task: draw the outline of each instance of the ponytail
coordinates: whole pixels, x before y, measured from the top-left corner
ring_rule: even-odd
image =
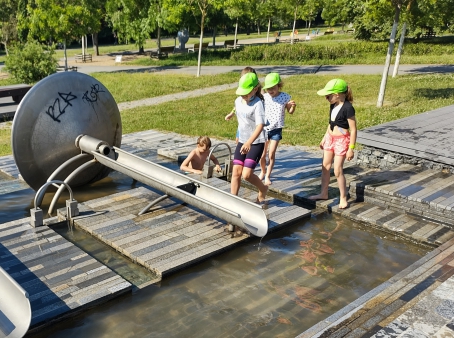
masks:
[[[350,86],[347,87],[347,92],[345,93],[346,95],[346,100],[347,100],[352,103],[353,101],[353,96],[352,91]]]

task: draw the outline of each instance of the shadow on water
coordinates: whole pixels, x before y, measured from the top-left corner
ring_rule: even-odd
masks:
[[[123,296],[64,322],[56,324],[35,335],[35,337],[124,337],[128,336],[147,337],[265,337],[293,337],[351,302],[388,279],[418,259],[429,250],[381,233],[366,231],[362,226],[331,214],[322,214],[267,236],[260,243],[259,239],[253,239],[234,249],[209,259],[166,278],[157,285],[152,285],[129,296]]]

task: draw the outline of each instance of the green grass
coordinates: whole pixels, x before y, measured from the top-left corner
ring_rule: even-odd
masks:
[[[215,75],[206,75],[198,77],[187,74],[165,74],[167,75],[146,72],[142,73],[137,73],[120,72],[116,73],[95,73],[90,75],[97,79],[107,87],[115,99],[117,103],[131,101],[187,91],[214,86],[219,85],[237,82],[239,78],[239,73],[233,72]]]
[[[381,75],[348,75],[342,76],[351,85],[355,99],[354,104],[357,112],[358,128],[360,129],[431,110],[454,103],[454,93],[451,89],[454,75],[417,75],[401,76],[394,79],[389,79],[383,108],[376,107],[378,89],[380,85]],[[170,131],[192,136],[207,135],[219,138],[234,138],[237,126],[236,121],[225,121],[224,116],[231,110],[235,97],[234,90],[213,94],[182,101],[167,103],[156,106],[136,108],[122,112],[123,129],[124,133],[128,133],[151,129]],[[328,104],[324,98],[317,96],[316,91],[324,86],[333,76],[309,75],[289,77],[285,81],[284,91],[288,92],[297,103],[297,111],[292,115],[287,115],[283,138],[283,143],[295,145],[317,146],[327,128],[328,118]]]
[[[381,75],[342,75],[352,88],[359,130],[365,128],[449,105],[454,104],[454,90],[452,92],[453,74],[432,74],[428,75],[407,75],[388,79],[384,107],[376,108],[378,91],[381,79]],[[233,139],[237,128],[236,120],[225,121],[224,116],[231,111],[235,97],[234,89],[199,97],[132,109],[121,112],[124,134],[151,129],[174,132],[192,136],[207,135],[221,139]],[[284,91],[292,95],[297,104],[296,113],[286,116],[286,127],[283,133],[283,144],[317,146],[327,128],[328,118],[328,104],[324,98],[317,96],[316,91],[322,88],[333,77],[326,75],[299,75],[284,79]],[[143,77],[144,87],[140,90],[145,97],[160,95],[156,90],[161,87],[165,77],[152,74],[129,74],[130,77],[118,82],[118,73],[97,74],[98,78],[113,94],[117,101],[136,90],[137,76]],[[195,88],[194,77],[178,80],[176,74],[174,79],[169,81],[170,85],[163,91],[168,94],[170,87],[175,93]],[[0,156],[11,154],[9,129],[0,129]],[[230,83],[238,80],[238,74],[225,74],[224,81]],[[202,85],[204,81],[218,81],[215,79],[207,80],[204,76],[198,85]]]

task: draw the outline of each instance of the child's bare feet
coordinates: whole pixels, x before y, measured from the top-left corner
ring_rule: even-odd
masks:
[[[260,174],[258,176],[260,180],[263,180],[265,176],[265,173],[264,172],[260,172]]]
[[[346,196],[345,198],[341,198],[340,201],[338,208],[339,206],[339,209],[344,209],[348,208],[348,204]]]
[[[267,186],[271,185],[272,183],[270,180],[270,178],[266,176],[265,179],[264,185],[265,184]]]
[[[309,196],[308,199],[315,201],[322,200],[326,200],[328,199],[328,195],[323,194],[319,194],[317,195]]]
[[[259,190],[259,194],[258,194],[256,202],[257,202],[261,203],[265,201],[267,192],[268,190],[268,186],[265,186],[266,189],[263,192]]]

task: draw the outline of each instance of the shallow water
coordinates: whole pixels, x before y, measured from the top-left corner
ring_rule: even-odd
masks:
[[[265,337],[294,337],[388,279],[418,259],[429,250],[379,233],[365,231],[364,227],[342,218],[328,214],[322,214],[273,234],[267,235],[260,244],[258,239],[254,239],[235,248],[166,278],[158,285],[151,285],[130,295],[122,296],[74,318],[55,324],[33,336],[39,337]]]
[[[256,238],[168,277],[159,283],[117,298],[74,317],[52,325],[30,336],[37,337],[257,337],[294,337],[388,279],[417,260],[431,249],[397,239],[390,235],[372,231],[347,219],[329,214],[321,214],[265,237],[261,242]],[[137,286],[142,286],[154,280],[155,276],[146,270],[137,266],[81,230],[74,229],[70,232],[66,226],[58,226],[56,230]],[[0,195],[0,223],[29,216],[29,209],[33,207],[34,190],[29,189]],[[137,187],[141,185],[120,174],[113,175],[88,187],[75,189],[75,198],[80,202]],[[52,194],[47,194],[43,204],[44,210],[49,205]]]

